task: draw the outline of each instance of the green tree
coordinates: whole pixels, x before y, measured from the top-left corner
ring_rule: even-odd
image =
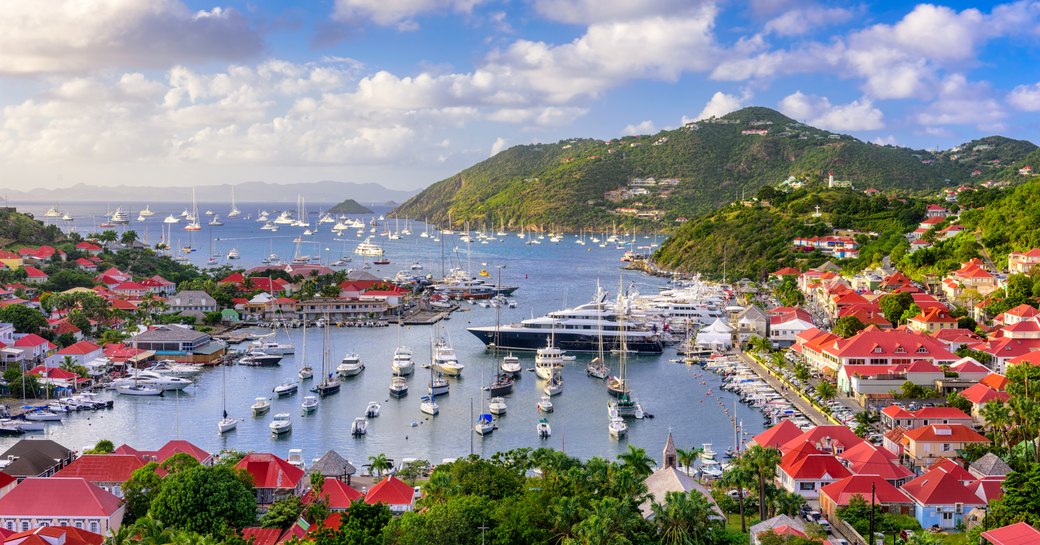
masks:
[[[93,448],[88,450],[83,453],[87,454],[110,454],[115,451],[115,447],[112,441],[106,439],[102,439],[97,442]]]
[[[899,323],[904,324],[906,323],[911,319],[921,313],[921,309],[915,304],[911,304],[903,313],[900,318]]]
[[[652,469],[654,462],[646,453],[645,449],[639,448],[630,444],[626,452],[617,455],[617,459],[622,462],[624,466],[628,467],[634,470],[636,474],[643,477],[648,476],[652,473]]]
[[[1040,487],[1040,464],[1033,463],[1025,471],[1014,471],[1009,474],[1003,485],[1004,491],[1002,498],[991,503],[990,519],[989,524],[991,528],[1022,521],[1029,523],[1035,527],[1040,525],[1040,494],[1036,494]]]
[[[48,280],[44,287],[49,291],[60,292],[79,287],[83,287],[88,288],[94,286],[93,276],[89,273],[75,269],[69,269],[67,268],[56,271],[48,276]]]
[[[758,445],[754,445],[745,451],[737,463],[744,463],[755,474],[759,489],[759,517],[761,521],[767,519],[767,486],[776,475],[776,469],[780,461],[780,452],[774,448],[764,448]]]
[[[833,333],[843,338],[848,338],[853,336],[860,331],[866,328],[866,326],[857,316],[847,315],[837,319],[832,330]]]
[[[289,496],[289,497],[275,501],[265,513],[260,518],[260,525],[264,528],[277,528],[283,530],[287,529],[298,520],[305,509],[298,496]]]
[[[897,294],[890,294],[883,296],[878,300],[879,306],[886,319],[894,325],[898,323],[907,309],[914,303],[912,295],[906,292],[902,292]]]
[[[387,471],[392,468],[392,464],[387,456],[383,453],[380,453],[374,456],[368,456],[370,471],[374,474],[377,479],[381,477],[384,471]]]
[[[415,486],[415,482],[429,471],[431,463],[426,460],[413,460],[413,461],[406,462],[396,476],[408,482],[411,486]]]
[[[916,531],[905,541],[905,545],[943,545],[943,540],[941,536],[924,531]]]
[[[66,332],[57,336],[54,341],[60,348],[64,348],[76,343],[77,342],[75,337],[71,332]]]
[[[958,392],[951,392],[947,397],[947,404],[951,407],[959,409],[966,414],[970,415],[972,411],[973,405],[970,401]]]
[[[28,334],[39,334],[41,330],[48,325],[45,317],[38,311],[32,308],[21,305],[10,305],[0,309],[0,322],[11,323],[14,327],[15,331]]]
[[[120,235],[119,242],[125,246],[130,246],[135,243],[138,239],[138,233],[134,230],[126,230]]]
[[[310,477],[311,491],[310,489],[311,500],[304,510],[304,518],[313,524],[325,520],[329,515],[328,498],[324,493],[324,486],[325,476],[319,473],[311,473]]]
[[[222,466],[196,466],[167,476],[149,508],[149,515],[170,526],[203,534],[217,534],[246,526],[255,521],[256,513],[256,504],[253,490],[234,469]]]
[[[826,401],[834,398],[837,392],[836,387],[831,383],[827,381],[821,381],[816,387],[816,392],[820,397],[822,399]]]
[[[105,243],[117,241],[118,236],[115,230],[106,230],[97,235],[97,239],[101,242]]]
[[[695,463],[703,449],[701,448],[691,448],[689,449],[676,449],[677,459],[678,464],[684,467],[688,476],[690,475],[693,464]]]
[[[179,452],[171,456],[162,462],[160,466],[163,470],[169,474],[178,473],[187,469],[195,468],[201,465],[195,458],[188,454],[183,452]]]
[[[715,515],[710,504],[703,494],[695,493],[667,492],[663,504],[652,503],[653,520],[657,533],[657,538],[662,545],[713,545],[716,541],[722,525],[712,519]]]
[[[874,411],[866,410],[855,414],[853,420],[856,424],[854,432],[863,438],[873,431],[875,424],[881,420]]]
[[[208,325],[215,325],[220,323],[222,319],[222,313],[219,311],[211,311],[205,313],[203,320],[204,323]]]
[[[123,487],[124,493],[124,503],[126,507],[123,523],[128,525],[145,516],[149,509],[153,500],[160,490],[162,483],[162,478],[155,472],[159,467],[157,463],[153,461],[134,471]]]
[[[368,504],[361,500],[357,500],[351,505],[346,514],[341,520],[341,525],[339,529],[334,531],[326,529],[318,530],[314,538],[315,545],[383,545],[384,541],[383,533],[393,517],[386,504]]]

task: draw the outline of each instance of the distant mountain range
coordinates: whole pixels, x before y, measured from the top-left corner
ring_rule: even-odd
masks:
[[[298,195],[312,203],[331,203],[351,199],[365,203],[384,203],[388,201],[404,201],[418,192],[393,190],[376,183],[360,183],[328,181],[282,184],[255,181],[234,184],[237,203],[266,202],[295,202]],[[191,201],[192,188],[188,186],[101,186],[78,184],[70,187],[50,188],[37,188],[26,191],[10,190],[0,190],[10,202],[43,202],[59,205],[64,203],[90,201],[99,202],[109,202],[115,205],[124,202],[144,202],[148,203],[169,202],[187,203]],[[197,197],[200,202],[230,202],[232,184],[196,186]]]
[[[672,228],[680,217],[692,218],[728,203],[753,196],[764,186],[792,178],[808,181],[826,180],[830,172],[840,182],[849,182],[857,189],[875,188],[884,192],[923,193],[973,180],[1002,179],[1022,180],[1017,169],[1040,156],[1034,143],[997,136],[985,137],[942,152],[875,144],[806,125],[768,108],[750,107],[716,118],[690,123],[678,129],[611,140],[571,139],[555,143],[514,146],[427,188],[397,208],[396,214],[460,226],[465,222],[496,226],[502,223],[513,228],[606,229],[614,223],[648,229]]]

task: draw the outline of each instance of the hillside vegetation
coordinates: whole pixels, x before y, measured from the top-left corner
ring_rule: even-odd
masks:
[[[465,223],[497,225],[502,223],[511,228],[604,229],[614,223],[646,229],[671,229],[677,218],[694,216],[756,193],[761,187],[791,178],[820,182],[832,171],[836,179],[851,181],[858,190],[873,187],[888,193],[918,193],[964,182],[975,176],[996,177],[1037,150],[1035,144],[995,136],[961,145],[959,153],[928,151],[872,144],[807,126],[767,108],[752,107],[670,131],[613,140],[575,139],[555,143],[515,146],[431,186],[396,209],[398,215],[461,226]],[[606,193],[625,188],[633,178],[676,179],[675,185],[642,195],[608,199]],[[658,219],[639,219],[618,209],[661,212]]]
[[[0,248],[16,243],[20,246],[25,245],[35,246],[45,244],[53,244],[65,240],[65,235],[54,225],[45,225],[31,216],[6,208],[0,208]]]

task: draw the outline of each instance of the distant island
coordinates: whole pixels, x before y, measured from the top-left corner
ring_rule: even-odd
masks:
[[[339,214],[373,214],[372,210],[359,203],[353,199],[346,199],[330,209],[328,212]]]

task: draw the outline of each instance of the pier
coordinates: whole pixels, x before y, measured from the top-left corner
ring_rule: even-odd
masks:
[[[404,325],[432,325],[450,316],[451,310],[444,310],[440,311],[432,310],[420,310],[402,318],[401,323]]]

